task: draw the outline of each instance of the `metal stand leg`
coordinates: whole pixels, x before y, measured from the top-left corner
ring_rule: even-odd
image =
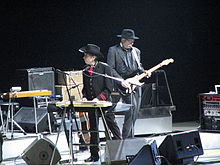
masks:
[[[8,106],[7,116],[6,123],[6,134],[8,130],[9,121],[10,117],[10,106]],[[10,101],[10,100],[9,99],[9,101]],[[9,104],[10,104],[10,103],[9,102]]]
[[[11,122],[11,139],[13,138],[14,128],[14,124],[21,130],[24,135],[25,135],[27,134],[17,122],[13,120],[15,119],[13,119],[14,117],[13,113],[14,111],[14,106],[13,101],[12,103],[10,98],[9,100],[8,111],[6,125],[6,133],[8,130],[9,119]]]
[[[132,119],[131,123],[132,121],[131,128],[131,133],[130,133],[132,138],[134,138],[134,116],[135,106],[132,110]],[[131,94],[131,104],[134,105],[134,101],[133,103],[134,99],[133,101],[134,97],[134,91],[132,91]]]
[[[14,124],[21,130],[24,135],[26,135],[26,133],[18,123],[14,121],[13,117],[14,115],[13,116],[14,109],[14,105],[12,101],[11,108],[11,132],[12,130],[11,136],[11,140],[13,138],[14,126],[13,128]],[[10,105],[9,104],[9,106],[10,106]]]
[[[104,114],[101,107],[99,108],[100,110],[101,115],[103,123],[103,124],[105,128],[106,141],[107,140],[112,140],[109,130],[107,123],[105,119]]]
[[[12,123],[16,125],[22,132],[25,136],[27,134],[24,130],[17,122],[13,120]]]
[[[1,109],[1,105],[0,107],[0,118],[2,126],[1,125],[1,130],[3,133],[4,135],[5,131],[4,126],[3,114]]]
[[[49,113],[47,111],[48,121],[49,131],[51,135],[52,131],[51,124],[50,117]]]
[[[50,116],[47,110],[48,121],[48,125],[50,134],[52,133],[51,123]],[[48,107],[48,97],[46,97],[46,104]]]
[[[71,159],[71,164],[73,165],[73,162],[77,160],[74,156],[73,149],[73,138],[72,134],[73,130],[72,132],[73,128],[73,115],[75,115],[71,113],[73,113],[70,109],[69,111],[69,115],[68,115],[70,123],[69,128],[69,137],[68,138],[70,139],[68,139],[70,151]],[[76,119],[75,122],[77,122]]]
[[[38,133],[37,120],[37,115],[36,108],[36,104],[35,100],[36,102],[35,97],[33,97],[34,107],[34,111],[35,125],[35,130],[37,135]]]
[[[34,107],[40,108],[44,107],[48,107],[48,97],[35,97],[35,99],[37,103],[37,105],[34,104]],[[48,125],[50,134],[52,133],[52,129],[51,124],[50,116],[47,110]],[[40,105],[38,102],[38,98],[42,98],[45,99],[46,104]],[[37,113],[35,113],[36,115],[36,119],[37,119]],[[34,120],[36,121],[38,120],[36,120]],[[36,122],[35,123],[36,126]]]
[[[13,138],[14,127],[13,126],[13,110],[14,112],[13,107],[14,107],[12,102],[11,109],[10,107],[11,111],[11,114],[10,112],[11,118],[11,138]],[[9,102],[9,108],[11,103],[11,98]]]

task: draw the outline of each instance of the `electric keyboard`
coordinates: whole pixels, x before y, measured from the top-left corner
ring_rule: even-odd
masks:
[[[101,101],[97,102],[91,101],[73,101],[73,106],[76,107],[80,107],[84,108],[83,107],[87,108],[104,107],[108,107],[112,106],[112,103],[107,101]],[[62,102],[57,102],[56,105],[58,107],[68,107],[70,105],[70,101],[60,101]]]

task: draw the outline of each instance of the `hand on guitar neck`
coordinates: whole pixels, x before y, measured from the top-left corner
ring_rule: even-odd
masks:
[[[135,87],[140,86],[141,86],[145,83],[141,83],[140,80],[145,77],[149,78],[154,71],[165,65],[169,65],[167,64],[172,63],[175,61],[172,58],[171,59],[167,59],[163,61],[157,65],[148,70],[147,70],[141,74],[127,79],[123,81],[122,81],[121,85],[125,88],[127,88],[129,92],[132,92],[133,91]]]

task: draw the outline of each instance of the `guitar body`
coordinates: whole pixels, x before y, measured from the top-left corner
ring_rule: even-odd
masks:
[[[141,86],[145,83],[142,83],[139,81],[150,73],[154,72],[156,70],[165,65],[169,65],[167,64],[172,63],[175,61],[172,59],[167,59],[163,61],[157,65],[148,70],[147,70],[141,74],[127,79],[125,81],[129,82],[131,85],[129,89],[127,90],[130,92],[132,92],[133,91],[135,87],[140,86]]]
[[[145,83],[141,83],[138,75],[135,76],[127,79],[125,80],[128,81],[131,85],[140,86],[141,86]]]

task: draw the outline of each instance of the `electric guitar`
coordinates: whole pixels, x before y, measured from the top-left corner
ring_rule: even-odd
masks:
[[[147,70],[141,74],[139,75],[137,75],[133,77],[129,78],[124,81],[126,81],[130,83],[132,87],[132,88],[128,90],[131,91],[137,86],[141,86],[145,83],[141,83],[140,80],[146,76],[147,76],[148,73],[151,73],[165,65],[167,65],[174,62],[175,61],[171,58],[169,59],[163,60],[162,62],[148,70]]]

